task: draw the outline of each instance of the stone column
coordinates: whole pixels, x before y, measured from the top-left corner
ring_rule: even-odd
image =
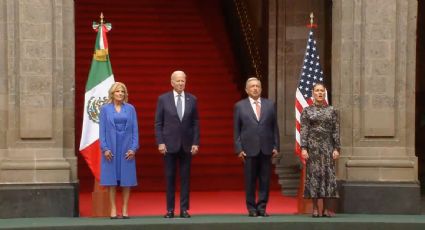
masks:
[[[327,0],[321,0],[313,1],[305,0],[268,0],[268,95],[269,98],[276,101],[278,112],[278,119],[280,131],[281,143],[281,151],[282,157],[276,165],[276,172],[279,176],[279,182],[281,185],[283,194],[291,196],[296,196],[300,181],[300,174],[301,164],[297,156],[295,156],[295,94],[300,75],[304,57],[309,29],[306,25],[310,22],[310,12],[314,12],[315,16],[315,23],[319,24],[315,32],[315,37],[318,43],[318,47],[322,61],[321,64],[326,76],[330,83],[330,53],[326,48],[327,44],[330,44],[330,38],[326,38],[327,20]]]
[[[0,23],[0,65],[5,64],[5,68],[1,68],[0,117],[0,190],[1,203],[0,218],[9,217],[57,216],[71,216],[78,215],[78,196],[76,167],[76,158],[74,152],[74,24],[73,20],[74,10],[73,1],[61,0],[1,0],[0,5]]]
[[[416,26],[417,0],[333,0],[332,87],[333,102],[340,112],[342,150],[341,148],[341,158],[338,163],[338,177],[342,180],[340,206],[342,211],[352,213],[419,213],[420,194],[418,180],[418,166],[414,148],[415,132],[415,94]]]

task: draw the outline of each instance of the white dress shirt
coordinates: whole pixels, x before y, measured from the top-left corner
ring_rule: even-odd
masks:
[[[249,97],[249,100],[252,108],[256,116],[257,120],[259,120],[259,117],[256,110],[256,106],[255,102],[258,101],[258,103],[260,106],[261,109],[261,98],[259,98],[256,100],[252,99],[254,98]]]

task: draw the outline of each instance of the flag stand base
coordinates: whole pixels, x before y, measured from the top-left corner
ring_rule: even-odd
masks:
[[[101,186],[97,180],[95,180],[92,195],[92,216],[95,217],[109,217],[110,215],[109,193],[109,190],[105,187]]]
[[[312,207],[312,200],[310,199],[304,199],[303,195],[304,193],[304,183],[306,171],[305,166],[304,164],[303,167],[301,171],[301,175],[300,180],[297,197],[298,209],[298,214],[301,214],[312,213],[313,208]]]

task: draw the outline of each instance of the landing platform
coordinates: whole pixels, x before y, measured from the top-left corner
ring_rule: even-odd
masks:
[[[244,215],[247,211],[245,201],[245,191],[208,191],[202,192],[200,191],[190,192],[190,214],[195,215]],[[159,216],[165,214],[166,210],[166,194],[163,192],[132,192],[129,203],[129,216]],[[283,196],[280,191],[270,191],[267,212],[271,214],[293,214],[297,213],[297,201],[295,197],[291,197]],[[92,211],[91,193],[87,192],[81,192],[79,202],[80,217],[92,217]],[[179,213],[179,192],[176,195],[176,213]],[[117,207],[121,207],[121,192],[119,192],[117,198]],[[120,208],[118,211],[120,215]]]
[[[238,215],[194,215],[189,219],[173,218],[175,219],[165,219],[160,216],[140,217],[135,217],[125,220],[111,220],[107,218],[28,218],[6,219],[0,220],[0,229],[21,229],[44,230],[49,229],[72,230],[113,230],[128,229],[161,230],[178,229],[185,230],[237,230],[280,229],[301,229],[330,230],[334,229],[355,230],[362,229],[385,230],[393,230],[397,229],[410,230],[421,230],[425,229],[425,216],[421,215],[368,215],[340,214],[332,218],[312,218],[306,215],[274,215],[266,218],[256,217],[250,217]]]

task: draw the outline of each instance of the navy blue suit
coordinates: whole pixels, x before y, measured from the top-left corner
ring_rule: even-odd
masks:
[[[165,144],[167,151],[164,157],[167,188],[167,211],[174,211],[175,195],[175,189],[176,165],[179,160],[181,186],[180,197],[180,210],[189,210],[189,204],[190,170],[191,159],[192,155],[191,150],[192,145],[199,145],[199,122],[197,104],[197,100],[195,96],[185,92],[185,107],[182,122],[178,116],[173,91],[171,91],[159,96],[155,116],[155,132],[157,144]]]
[[[236,155],[243,151],[246,153],[244,168],[245,180],[246,203],[248,211],[261,212],[265,212],[266,206],[268,201],[270,177],[271,165],[271,158],[273,149],[279,150],[279,133],[277,121],[277,115],[274,103],[267,99],[261,97],[261,112],[260,120],[258,120],[248,98],[246,98],[236,103],[234,110],[234,141]],[[259,183],[259,198],[256,203],[255,195],[256,181],[258,177]]]

